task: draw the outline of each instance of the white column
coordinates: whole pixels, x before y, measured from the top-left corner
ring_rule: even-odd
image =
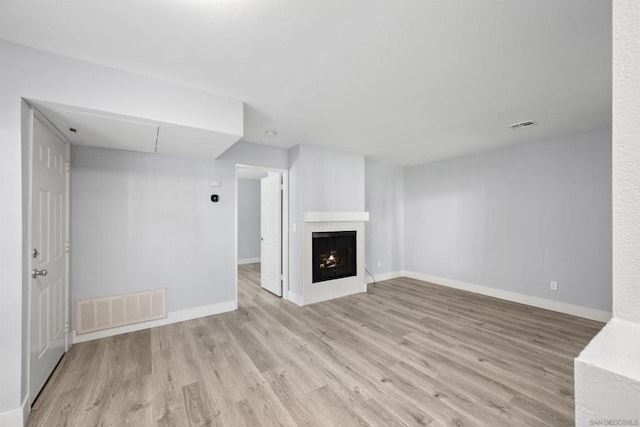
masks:
[[[640,425],[640,3],[636,0],[613,0],[613,318],[583,351],[575,361],[576,426],[607,425]]]

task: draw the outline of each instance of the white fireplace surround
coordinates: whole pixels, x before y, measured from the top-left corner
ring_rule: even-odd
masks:
[[[311,211],[309,212],[304,212],[303,217],[303,222],[346,222],[365,221],[369,221],[369,212],[319,212]]]
[[[367,287],[364,267],[365,259],[365,230],[364,223],[369,220],[369,212],[310,212],[303,212],[303,252],[302,260],[303,286],[302,305],[328,300],[366,291]],[[356,231],[356,252],[357,274],[354,276],[315,283],[312,282],[312,233],[317,232],[331,232],[333,231]]]

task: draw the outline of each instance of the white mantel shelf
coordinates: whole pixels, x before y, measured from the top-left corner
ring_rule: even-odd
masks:
[[[346,222],[369,221],[369,212],[322,212],[308,211],[303,213],[303,222]]]

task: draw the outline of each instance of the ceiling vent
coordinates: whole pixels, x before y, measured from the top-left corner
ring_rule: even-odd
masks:
[[[509,126],[508,127],[512,129],[520,129],[524,128],[529,127],[535,124],[535,122],[531,121],[525,121],[519,123],[513,124]]]

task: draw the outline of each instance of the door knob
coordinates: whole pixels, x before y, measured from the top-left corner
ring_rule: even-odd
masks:
[[[34,279],[38,276],[47,276],[48,273],[46,269],[39,270],[35,269],[33,269],[32,272],[32,278],[34,278]]]

